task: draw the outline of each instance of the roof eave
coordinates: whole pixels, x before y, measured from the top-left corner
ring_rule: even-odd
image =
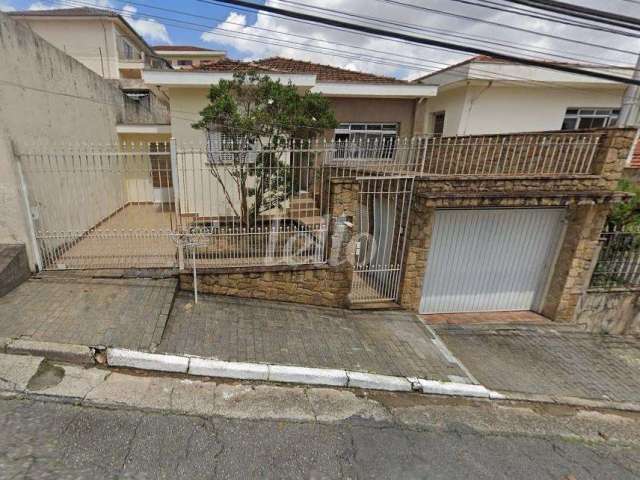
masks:
[[[332,97],[363,97],[394,98],[419,98],[432,97],[436,96],[438,90],[437,86],[416,84],[391,83],[389,84],[358,82],[360,83],[344,82],[319,82],[310,91]]]
[[[234,71],[222,72],[214,72],[186,70],[169,71],[151,70],[143,70],[143,79],[145,83],[167,87],[201,88],[216,84],[221,80],[232,80],[234,77]],[[259,72],[262,74],[286,84],[290,83],[296,86],[310,88],[316,85],[316,74],[297,74],[279,73]]]

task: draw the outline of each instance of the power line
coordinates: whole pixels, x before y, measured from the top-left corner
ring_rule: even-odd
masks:
[[[592,21],[634,30],[640,31],[640,19],[628,16],[568,3],[555,0],[505,0],[508,2],[527,6],[542,10],[550,11],[561,14],[586,19]]]
[[[247,41],[260,44],[266,43],[311,53],[316,53],[362,61],[369,57],[354,52],[352,56],[345,55],[343,50],[330,49],[326,47],[317,47],[313,46],[316,50],[308,48],[296,47],[291,45],[307,45],[284,40],[287,43],[279,43],[272,41],[265,41],[263,36],[232,31],[252,38],[247,39],[243,36],[221,32],[216,29],[215,34],[223,37],[238,38]],[[379,61],[372,59],[368,63],[387,64],[421,72],[428,71],[435,71],[453,66],[451,64],[430,60],[421,60],[437,66],[431,66],[412,64],[392,64]],[[512,74],[499,74],[493,71],[476,67],[475,71],[487,75],[487,80],[507,80],[534,85],[538,86],[539,82],[532,81],[526,77]],[[559,88],[591,93],[591,89],[569,86],[556,82],[544,82],[551,88]],[[209,26],[203,26],[205,30],[169,24],[175,28],[208,33],[213,32]],[[441,75],[457,78],[465,78],[462,73],[450,71],[444,71]],[[88,4],[75,0],[61,0],[59,2],[74,6]],[[362,49],[358,45],[338,44],[349,48]],[[326,43],[333,43],[328,41],[305,37],[311,40]],[[275,30],[263,29],[278,34],[284,34]],[[195,23],[174,20],[192,25],[200,25]],[[379,54],[380,50],[365,49]],[[404,56],[411,59],[418,60],[414,57]],[[401,43],[412,44],[405,41],[399,41]],[[164,19],[168,17],[154,17]],[[120,10],[112,9],[117,12]]]
[[[539,32],[525,28],[513,26],[498,22],[441,10],[395,0],[376,0],[388,4],[392,4],[422,11],[434,13],[441,15],[460,18],[468,21],[484,23],[502,28],[538,35],[574,43],[582,43],[600,48],[610,49],[610,47],[594,44],[587,42],[577,42],[569,38],[551,34]],[[593,26],[592,29],[597,29],[620,35],[636,38],[640,38],[640,36],[630,32],[619,32],[611,31]]]
[[[415,30],[421,32],[435,33],[435,30],[423,27],[424,26],[414,24],[397,22],[395,21],[345,12],[339,10],[303,4],[292,0],[281,0],[281,2],[290,4],[299,7],[331,13],[335,15],[350,17],[360,20],[364,19],[367,23],[376,26],[380,23],[391,25],[407,30]],[[551,56],[580,62],[584,59],[558,54],[551,54]],[[490,41],[484,43],[491,43],[495,45],[506,47],[513,49],[514,46],[496,42]],[[448,33],[449,36],[471,40],[476,40],[471,37]],[[524,48],[518,48],[522,51],[529,51],[535,53],[543,54],[544,53],[531,48]],[[607,64],[600,64],[600,66],[610,66]],[[629,51],[628,54],[633,54],[634,52]]]
[[[479,0],[484,3],[478,3],[467,0],[448,0],[450,1],[474,6],[528,17],[581,28],[585,28],[591,30],[597,30],[613,34],[627,36],[636,36],[627,31],[615,30],[611,28],[589,23],[582,22],[562,16],[538,13],[524,8],[516,7],[512,7],[489,0]]]
[[[377,28],[345,22],[338,20],[318,17],[316,16],[265,5],[259,5],[242,0],[214,0],[218,3],[242,6],[262,11],[263,10],[286,17],[304,20],[330,26],[349,31],[356,31],[388,38],[396,38],[423,45],[436,46],[456,51],[489,56],[499,59],[571,73],[594,77],[606,80],[628,84],[640,85],[640,80],[636,80],[600,72],[589,71],[567,65],[553,64],[546,62],[497,52],[482,48],[460,45],[448,42],[399,33],[392,32]]]
[[[514,42],[508,43],[503,43],[494,38],[482,36],[463,35],[459,33],[455,33],[449,30],[433,28],[420,27],[423,31],[440,34],[444,34],[451,37],[465,39],[480,42],[490,43],[501,47],[512,48],[517,45],[521,50],[559,58],[581,62],[587,61],[583,57],[591,59],[590,61],[597,60],[608,61],[608,59],[591,55],[583,55],[580,57],[558,54],[553,49],[537,48],[539,49],[530,48],[526,45],[520,44]],[[230,21],[220,18],[204,16],[166,8],[149,5],[133,1],[122,0],[118,0],[120,3],[138,6],[194,18],[198,18],[208,20],[212,20],[233,25],[244,26],[251,29],[265,31],[271,33],[278,33],[285,34],[276,30],[255,26],[247,26],[242,23]],[[368,49],[362,47],[330,41],[293,33],[287,31],[286,35],[324,43],[355,48],[359,48],[376,53],[380,53],[378,50]],[[411,57],[394,52],[392,56],[408,58],[412,60],[418,60],[414,57]],[[635,55],[635,52],[627,51],[631,55]],[[609,64],[603,64],[603,66],[609,66]],[[573,55],[573,51],[568,53]]]

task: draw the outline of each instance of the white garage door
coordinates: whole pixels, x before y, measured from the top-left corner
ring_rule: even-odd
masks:
[[[564,209],[497,209],[477,210],[436,210],[431,246],[429,251],[420,307],[420,313],[466,312],[535,309],[546,283],[563,229]]]

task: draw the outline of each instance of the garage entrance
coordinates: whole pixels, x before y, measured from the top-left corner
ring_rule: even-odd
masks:
[[[565,209],[526,209],[436,210],[421,299],[420,313],[442,313],[521,310],[537,310],[545,289],[563,232]]]

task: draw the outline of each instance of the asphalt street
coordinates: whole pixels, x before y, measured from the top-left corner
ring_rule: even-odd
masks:
[[[202,417],[126,409],[111,409],[21,398],[0,399],[0,479],[133,478],[140,479],[173,478],[199,479],[204,478],[299,478],[478,479],[549,479],[560,480],[612,479],[619,480],[640,478],[640,448],[548,436],[526,432],[502,435],[482,433],[462,422],[448,422],[446,428],[417,428],[399,424],[356,418],[330,424],[284,420],[243,420],[220,417]]]

